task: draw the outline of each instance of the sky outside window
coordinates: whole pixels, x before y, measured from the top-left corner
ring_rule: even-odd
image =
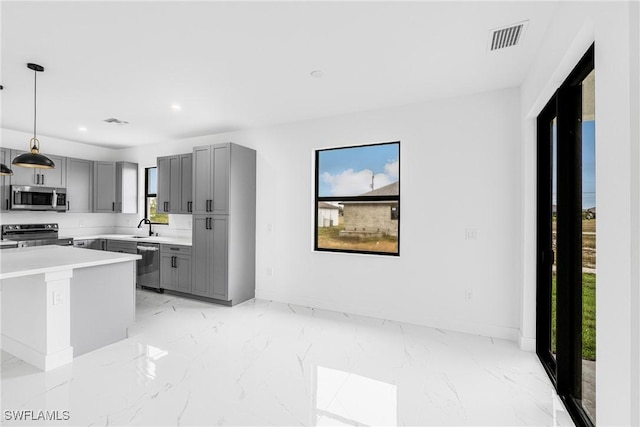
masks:
[[[386,144],[348,148],[342,149],[319,151],[319,192],[318,197],[331,197],[358,196],[371,190],[372,176],[375,190],[397,181],[399,168],[399,143]]]

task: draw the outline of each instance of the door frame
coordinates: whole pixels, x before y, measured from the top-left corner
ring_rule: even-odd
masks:
[[[582,100],[581,83],[594,69],[594,44],[587,51],[538,116],[537,121],[537,229],[536,282],[537,290],[536,353],[573,420],[579,426],[594,426],[579,401],[582,394],[582,210]],[[556,310],[556,358],[551,354],[552,268],[556,255],[552,249],[552,189],[553,147],[551,121],[556,117],[557,153],[557,194],[556,245],[557,259],[562,262],[556,264],[556,304],[563,310]]]

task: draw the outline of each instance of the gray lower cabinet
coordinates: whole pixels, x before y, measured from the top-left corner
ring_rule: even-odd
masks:
[[[192,293],[192,268],[191,247],[178,245],[160,244],[160,288],[187,293]]]
[[[4,212],[9,210],[10,200],[10,176],[0,176],[0,211]],[[13,170],[16,167],[11,165],[11,161],[12,159],[10,155],[10,149],[0,148],[0,162]]]
[[[107,213],[111,212],[120,213],[137,213],[138,207],[138,164],[134,163],[121,161],[117,162],[101,161],[96,161],[94,164],[94,197],[94,212]]]
[[[193,238],[192,242],[193,252],[193,274],[192,293],[196,295],[206,297],[229,301],[227,250],[228,246],[227,223],[228,217],[223,215],[219,216],[213,216],[195,215],[193,219]]]
[[[44,154],[54,162],[55,166],[53,169],[42,169],[16,166],[12,167],[14,173],[11,177],[11,185],[18,185],[39,186],[54,187],[66,187],[66,157]],[[11,157],[12,159],[26,151],[11,150]]]
[[[72,158],[66,158],[67,178],[67,211],[82,213],[92,212],[93,202],[93,162],[89,160]]]

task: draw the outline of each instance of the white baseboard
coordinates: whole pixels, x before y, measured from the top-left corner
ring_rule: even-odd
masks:
[[[298,305],[339,312],[412,324],[445,330],[508,340],[520,343],[520,331],[514,328],[464,321],[442,319],[440,318],[424,318],[418,319],[410,315],[398,316],[397,314],[386,311],[384,308],[375,310],[345,304],[336,304],[331,301],[324,301],[302,296],[288,295],[284,296],[278,293],[256,289],[256,298],[266,300],[276,301],[281,303]]]
[[[525,337],[521,335],[523,334],[519,334],[518,338],[518,342],[519,346],[522,351],[533,352],[537,351],[536,350],[536,340],[535,338]]]
[[[44,371],[48,371],[71,362],[73,359],[73,347],[69,347],[57,352],[48,354],[44,354],[24,344],[2,334],[1,341],[1,346],[2,350],[7,352]]]

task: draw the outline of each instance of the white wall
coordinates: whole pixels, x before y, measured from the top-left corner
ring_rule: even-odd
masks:
[[[517,89],[345,116],[277,128],[255,136],[259,152],[257,296],[265,298],[360,314],[500,337],[515,338],[518,325],[518,297],[517,216],[519,195],[517,186],[519,149],[519,101]],[[401,229],[399,258],[313,252],[313,162],[313,151],[317,148],[401,140]],[[478,228],[478,241],[465,241],[465,228]],[[467,288],[474,294],[470,302],[463,299]],[[288,206],[276,215],[274,206]],[[267,267],[273,268],[273,277],[266,276]],[[274,231],[266,231],[271,222]]]
[[[638,6],[632,2],[568,2],[560,5],[531,71],[522,87],[524,192],[523,253],[523,300],[521,329],[526,341],[535,337],[535,117],[590,44],[595,41],[596,97],[596,183],[598,216],[597,235],[597,285],[596,306],[597,314],[596,391],[597,421],[599,425],[637,425],[640,418],[638,397],[640,393],[638,313],[640,309],[638,294],[638,268],[640,184],[638,180],[640,169],[638,131],[639,125],[638,54],[640,50]]]

